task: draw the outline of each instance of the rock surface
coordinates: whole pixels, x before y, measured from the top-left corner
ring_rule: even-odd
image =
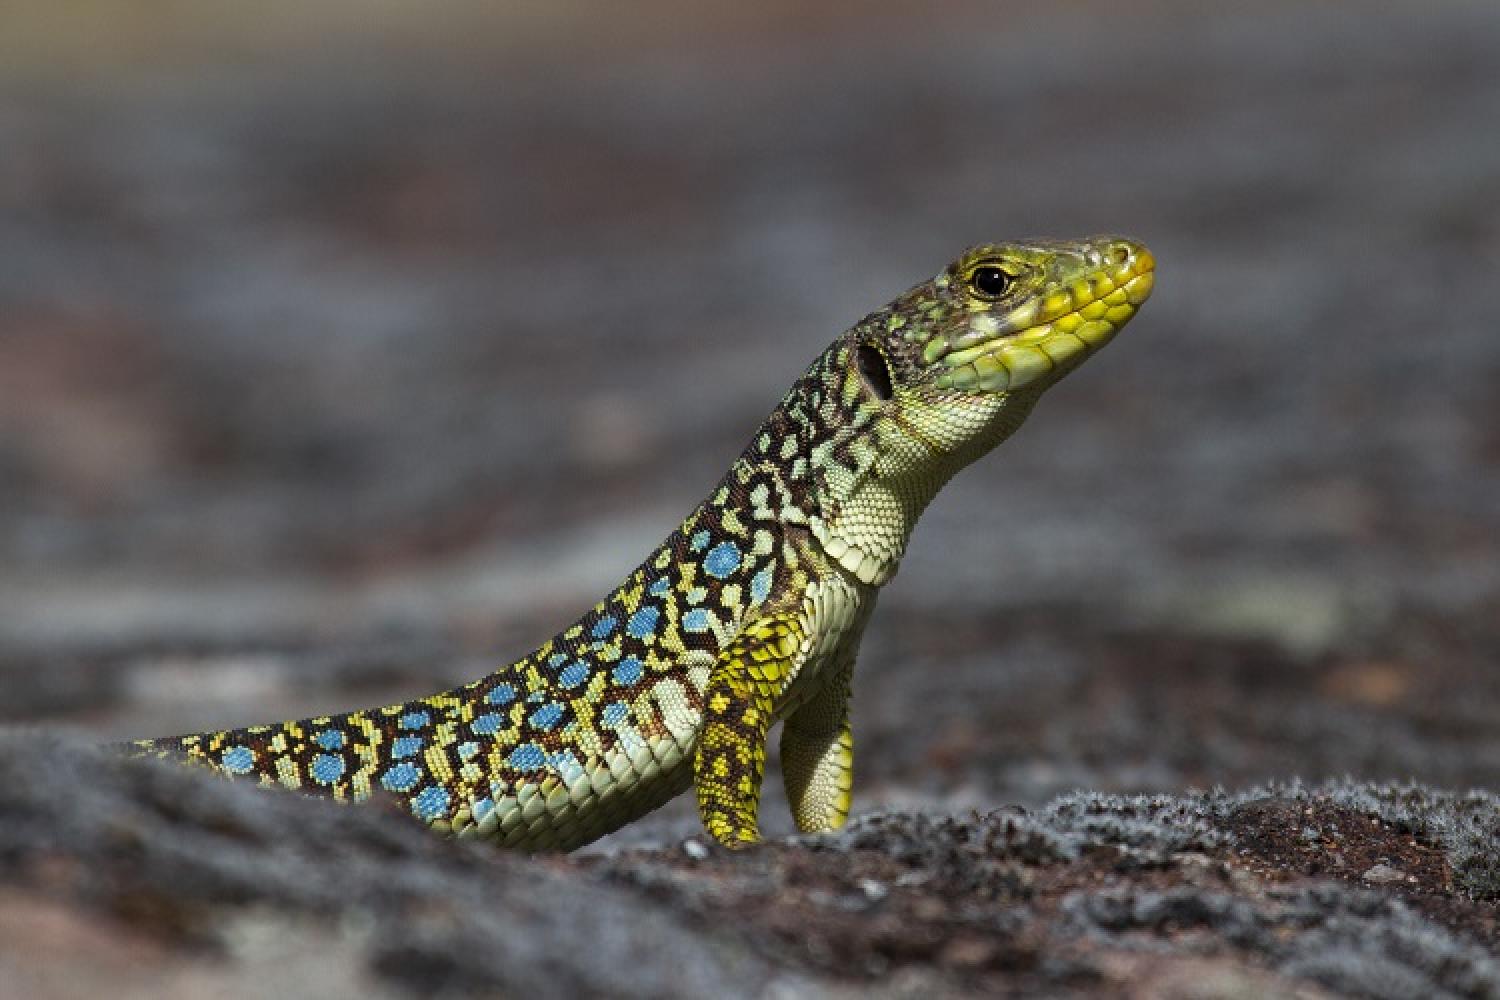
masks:
[[[124,761],[44,736],[0,741],[0,905],[0,973],[45,981],[49,991],[82,993],[96,981],[139,994],[186,995],[205,989],[249,996],[266,975],[305,994],[317,982],[337,994],[648,996],[925,995],[999,991],[1030,995],[1246,996],[1323,990],[1356,996],[1494,996],[1499,992],[1500,798],[1348,783],[1266,787],[1238,794],[1127,796],[1074,793],[1034,811],[1013,807],[982,814],[889,813],[861,816],[837,836],[787,838],[737,855],[694,839],[663,848],[569,857],[526,857],[432,837],[393,808],[352,809],[147,762]],[[1409,873],[1367,889],[1372,868]]]

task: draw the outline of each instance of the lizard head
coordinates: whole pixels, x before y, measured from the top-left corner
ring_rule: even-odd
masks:
[[[866,404],[879,410],[895,430],[942,453],[986,451],[1016,427],[1039,395],[1111,340],[1152,292],[1155,263],[1151,253],[1139,243],[1115,236],[1069,241],[1029,241],[980,245],[967,251],[933,279],[910,290],[885,309],[866,318],[853,331],[851,363],[863,383]]]
[[[857,326],[854,362],[878,402],[897,401],[911,418],[925,407],[962,407],[973,398],[1036,397],[1114,337],[1152,292],[1155,260],[1142,244],[1117,236],[1069,241],[1031,241],[980,245],[967,251],[933,279],[914,288]]]
[[[1116,236],[1068,241],[1026,241],[980,245],[969,250],[937,275],[858,323],[832,351],[833,373],[849,417],[814,455],[820,514],[811,525],[835,559],[869,582],[881,582],[893,572],[912,524],[930,499],[953,474],[1004,440],[1021,424],[1040,395],[1112,339],[1152,292],[1155,262],[1150,252],[1139,243]]]

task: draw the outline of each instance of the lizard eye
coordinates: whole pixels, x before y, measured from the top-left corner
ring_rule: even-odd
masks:
[[[882,402],[890,399],[893,394],[893,384],[888,364],[879,350],[867,344],[862,344],[856,350],[856,364],[863,383],[873,396]]]
[[[1013,279],[1011,275],[997,266],[986,265],[975,268],[969,278],[970,285],[977,294],[988,299],[997,299],[1003,296],[1009,288]]]

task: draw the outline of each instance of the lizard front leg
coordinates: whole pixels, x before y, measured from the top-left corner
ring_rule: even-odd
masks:
[[[787,614],[758,619],[748,624],[719,655],[704,695],[704,723],[695,754],[694,781],[701,819],[706,830],[717,841],[732,850],[758,842],[758,807],[764,767],[766,742],[776,697],[782,691],[804,647],[804,630],[796,615]]]
[[[784,787],[798,830],[807,833],[831,831],[840,828],[846,820],[852,797],[853,740],[849,719],[849,700],[855,650],[850,650],[844,663],[835,670],[821,689],[786,719],[780,742]]]

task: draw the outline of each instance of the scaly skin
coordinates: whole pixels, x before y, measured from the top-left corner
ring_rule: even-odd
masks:
[[[1013,433],[1045,390],[1113,337],[1151,292],[1155,263],[1146,248],[1121,238],[1021,243],[976,246],[935,277],[860,321],[819,356],[772,413],[711,495],[608,597],[530,655],[462,687],[399,705],[286,723],[133,743],[134,754],[186,758],[229,774],[348,801],[387,792],[435,830],[531,849],[571,849],[613,831],[694,785],[707,832],[731,848],[754,842],[767,733],[781,719],[785,786],[799,830],[820,832],[841,826],[850,806],[852,754],[848,701],[856,649],[881,585],[892,578],[919,514],[949,477]]]

